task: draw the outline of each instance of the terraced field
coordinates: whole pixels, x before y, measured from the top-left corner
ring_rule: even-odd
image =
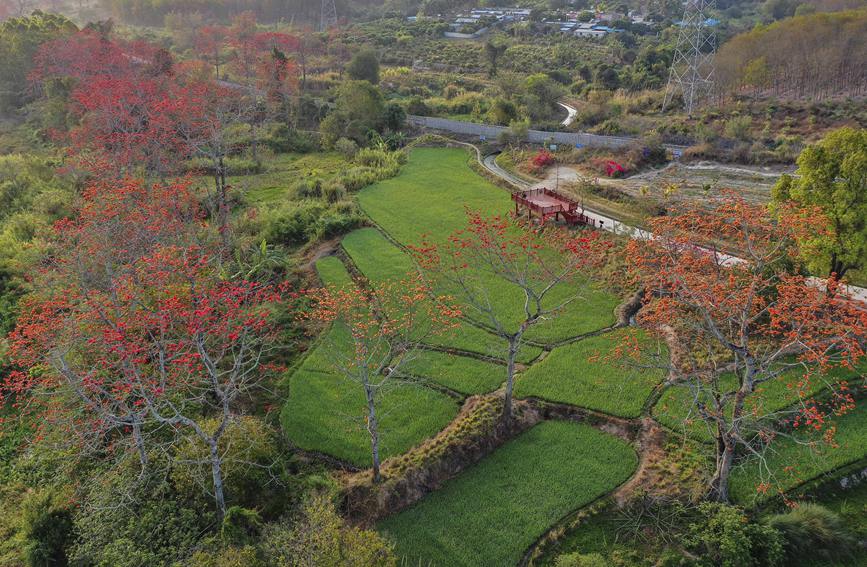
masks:
[[[622,332],[616,331],[587,338],[572,344],[554,349],[547,357],[520,376],[516,385],[516,395],[520,397],[534,397],[550,401],[564,403],[586,408],[621,417],[633,418],[639,416],[643,406],[655,386],[664,379],[664,373],[659,370],[649,370],[631,369],[616,360],[608,360],[608,354],[621,338]]]
[[[544,421],[504,445],[409,508],[380,522],[377,528],[393,540],[402,559],[409,565],[515,565],[533,541],[565,515],[608,493],[631,476],[639,460],[628,442],[586,425],[556,421]],[[401,278],[417,269],[404,247],[419,242],[422,235],[441,240],[465,223],[464,207],[478,208],[489,214],[509,211],[508,194],[472,172],[461,149],[415,149],[400,175],[362,190],[357,199],[376,226],[357,230],[342,238],[343,256],[321,258],[315,265],[324,285],[355,286],[350,273],[374,282]],[[601,289],[590,289],[549,324],[534,329],[519,356],[520,367],[515,390],[515,397],[575,406],[631,421],[648,416],[648,401],[665,376],[659,371],[633,370],[606,357],[624,331],[614,327],[617,297]],[[463,398],[500,389],[506,378],[504,341],[494,336],[467,310],[467,318],[454,332],[432,337],[391,382],[381,399],[383,457],[398,455],[436,434],[455,418]],[[347,341],[346,328],[335,323],[316,344],[288,379],[289,396],[280,416],[284,432],[295,446],[363,467],[369,466],[369,443],[364,427],[364,391],[332,370],[328,349]],[[780,440],[766,462],[776,472],[798,462],[797,471],[774,480],[786,490],[818,475],[867,456],[867,411],[862,407],[841,419],[837,449],[814,452],[792,441]],[[667,388],[652,410],[653,417],[674,432],[684,431],[694,440],[711,440],[702,424],[686,420],[691,402],[686,388]],[[745,461],[735,471],[731,490],[739,502],[750,503],[757,500],[756,485],[767,477],[756,462]],[[489,280],[496,308],[516,322],[519,314],[514,304],[516,290]],[[767,387],[765,402],[780,410],[798,400],[783,381]]]
[[[748,459],[732,472],[731,494],[734,500],[741,503],[750,504],[774,496],[776,490],[789,490],[817,477],[829,473],[842,466],[862,460],[867,456],[867,405],[860,403],[855,409],[836,420],[837,432],[834,438],[834,446],[821,442],[814,442],[815,437],[797,436],[793,439],[779,439],[771,447],[764,464],[755,459]],[[760,483],[773,480],[774,491],[767,493],[756,492]],[[773,478],[769,477],[769,471],[773,471]]]
[[[548,421],[538,425],[503,446],[481,462],[450,481],[414,506],[385,520],[377,527],[396,542],[398,554],[410,565],[422,564],[445,567],[493,565],[499,566],[515,565],[534,540],[559,518],[609,492],[631,475],[637,465],[635,450],[622,440],[587,426],[568,422]]]
[[[334,371],[328,360],[329,349],[345,340],[340,337],[348,331],[337,323],[327,333],[289,379],[289,396],[281,412],[281,424],[288,438],[301,449],[323,453],[362,467],[370,465],[369,439],[364,425],[365,401],[362,388]],[[410,383],[394,381],[382,393],[380,408],[383,457],[400,454],[439,431],[455,417],[459,408],[453,399],[439,392]],[[317,265],[320,275],[327,284],[348,285],[351,281],[345,267],[334,257],[320,260]]]
[[[805,399],[820,393],[831,385],[843,380],[856,380],[860,373],[864,372],[867,368],[862,368],[856,371],[837,368],[824,375],[818,375],[811,378],[809,387],[804,391],[803,400],[796,386],[803,373],[800,369],[791,369],[778,380],[771,381],[759,386],[760,396],[747,400],[746,407],[748,413],[754,409],[757,402],[762,404],[761,413],[775,412],[797,405]],[[690,412],[693,405],[693,393],[687,385],[667,388],[653,409],[653,416],[660,423],[676,432],[685,434],[694,440],[708,442],[712,441],[713,435],[701,417]],[[722,378],[724,385],[734,389],[737,383],[734,374],[725,374]]]

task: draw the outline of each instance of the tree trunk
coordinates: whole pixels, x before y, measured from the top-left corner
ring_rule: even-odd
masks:
[[[141,430],[141,423],[136,419],[132,425],[133,436],[138,452],[143,475],[148,464],[148,457],[145,448]]]
[[[717,501],[727,503],[729,500],[729,479],[734,457],[734,445],[726,434],[719,434],[717,442],[716,469],[710,485],[710,496]]]
[[[381,483],[379,442],[378,423],[376,415],[374,392],[368,383],[364,384],[368,407],[367,426],[371,444],[373,479],[374,483]]]
[[[507,378],[502,417],[505,422],[509,422],[512,417],[512,403],[515,368],[515,364],[520,338],[514,337],[509,340],[507,368]]]
[[[210,442],[210,457],[214,489],[214,496],[218,514],[218,520],[222,521],[226,511],[223,480],[221,466],[221,459],[219,455],[218,448],[216,441]]]

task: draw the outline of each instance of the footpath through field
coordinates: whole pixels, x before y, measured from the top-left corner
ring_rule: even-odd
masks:
[[[596,227],[619,235],[625,235],[631,238],[648,240],[654,238],[652,233],[639,227],[626,224],[616,219],[585,207],[584,215],[590,219]],[[496,154],[490,154],[480,160],[482,165],[489,171],[522,191],[536,186],[512,174],[501,167],[496,162]],[[867,304],[867,288],[849,285],[843,289],[852,299]],[[720,256],[722,264],[743,262],[744,260],[738,257],[716,251],[712,252]],[[818,287],[824,288],[825,284],[822,278],[811,277],[810,280]]]

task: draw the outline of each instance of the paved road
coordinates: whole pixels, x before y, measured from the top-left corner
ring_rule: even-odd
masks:
[[[528,141],[539,144],[550,143],[579,147],[588,146],[619,148],[632,144],[636,139],[632,137],[607,136],[583,133],[528,130]],[[492,141],[496,141],[499,135],[508,128],[506,127],[467,122],[436,117],[409,115],[406,121],[415,126],[482,138]],[[666,145],[668,149],[675,151],[683,151],[686,146]]]
[[[569,126],[575,119],[577,115],[577,109],[572,106],[561,102],[556,103],[567,111],[567,117],[560,123],[564,126]]]
[[[614,218],[585,207],[584,214],[596,223],[599,228],[620,235],[626,235],[631,238],[648,240],[654,238],[653,234],[646,230],[626,224]],[[505,180],[521,191],[531,187],[530,183],[514,175],[500,167],[495,161],[497,154],[492,154],[482,158],[482,165],[492,173]],[[867,304],[867,289],[856,286],[846,286],[845,291],[853,299]],[[738,257],[708,250],[708,253],[717,253],[720,257],[720,265],[728,265],[740,263],[746,261]],[[825,284],[823,279],[813,277],[809,280],[817,287],[824,288]]]

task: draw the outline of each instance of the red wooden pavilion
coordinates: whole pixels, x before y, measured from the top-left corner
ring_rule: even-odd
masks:
[[[513,193],[511,198],[515,203],[515,217],[519,216],[521,206],[526,209],[529,218],[534,212],[538,214],[542,223],[550,220],[562,220],[568,224],[574,225],[579,224],[591,225],[595,223],[585,215],[579,203],[552,190],[545,188],[539,188]]]

